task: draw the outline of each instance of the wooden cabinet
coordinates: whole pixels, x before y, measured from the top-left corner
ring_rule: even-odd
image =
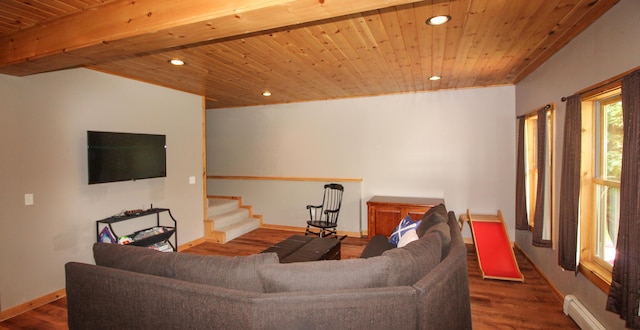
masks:
[[[399,197],[383,196],[374,196],[367,202],[368,210],[368,238],[370,239],[376,235],[382,235],[389,236],[401,220],[408,214],[415,220],[420,220],[425,212],[429,210],[430,208],[439,204],[444,203],[444,199],[438,198]]]

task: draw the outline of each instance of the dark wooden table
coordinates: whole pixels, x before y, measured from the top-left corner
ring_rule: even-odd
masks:
[[[340,248],[341,244],[339,239],[332,238],[297,235],[293,235],[261,252],[276,252],[281,263],[302,262],[306,261],[327,260],[340,260]]]

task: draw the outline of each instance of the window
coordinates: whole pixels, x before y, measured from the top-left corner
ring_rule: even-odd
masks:
[[[526,116],[525,123],[525,156],[525,174],[526,206],[530,229],[534,227],[535,209],[537,197],[538,175],[538,113]],[[553,175],[552,171],[553,151],[553,129],[553,113],[550,108],[546,113],[546,124],[547,130],[545,148],[546,155],[545,170],[545,201],[543,233],[542,239],[547,240],[551,240],[551,231],[552,225],[551,221],[552,209],[551,205],[552,197],[552,181]]]
[[[617,87],[590,97],[583,97],[583,134],[581,167],[584,175],[581,182],[580,219],[580,269],[606,292],[611,281],[611,274],[614,260],[620,210],[620,181],[622,158],[623,129],[621,91],[618,83]]]

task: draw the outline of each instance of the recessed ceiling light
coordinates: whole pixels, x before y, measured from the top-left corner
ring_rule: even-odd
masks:
[[[451,16],[447,15],[439,15],[430,18],[426,20],[426,24],[434,26],[441,25],[451,20]]]
[[[169,63],[176,66],[181,66],[185,64],[185,62],[179,59],[173,59],[169,60]]]
[[[261,94],[266,97],[273,95],[270,93],[272,92],[267,91],[265,91]]]
[[[429,80],[434,81],[440,80],[442,78],[439,76],[434,76],[436,75],[429,77]]]

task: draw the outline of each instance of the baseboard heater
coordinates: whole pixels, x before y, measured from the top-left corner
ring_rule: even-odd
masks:
[[[563,309],[564,313],[573,319],[579,327],[583,330],[605,330],[601,323],[585,308],[575,296],[571,295],[566,295],[564,299]]]

